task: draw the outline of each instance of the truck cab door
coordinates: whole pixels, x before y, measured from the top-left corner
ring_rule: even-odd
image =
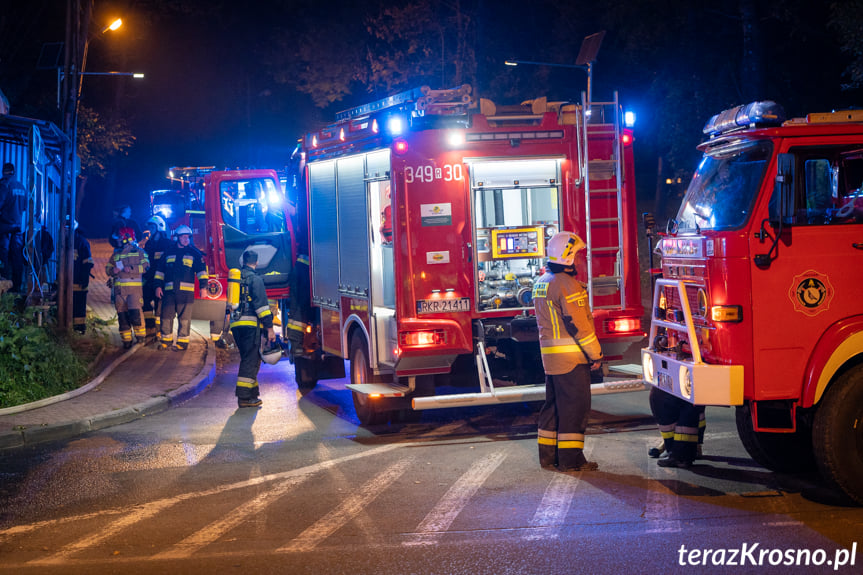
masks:
[[[277,181],[271,177],[246,177],[232,180],[223,179],[218,181],[218,188],[224,252],[226,269],[242,267],[242,253],[249,248],[258,253],[257,273],[262,276],[268,292],[286,290],[293,263],[292,239],[285,211],[286,203]]]
[[[841,146],[808,145],[804,143],[789,150],[793,165],[789,173],[793,180],[786,201],[794,203],[784,210],[786,216],[776,253],[767,265],[758,266],[751,257],[753,327],[755,338],[755,377],[758,381],[758,399],[800,397],[801,376],[813,350],[826,329],[845,317],[861,313],[859,273],[853,270],[863,269],[863,251],[854,244],[863,241],[863,155],[859,141]],[[766,253],[771,244],[752,237],[750,241],[751,254],[756,255]],[[774,191],[771,212],[778,210],[778,191]]]

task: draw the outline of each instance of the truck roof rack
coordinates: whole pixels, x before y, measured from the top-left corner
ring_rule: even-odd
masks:
[[[366,104],[337,113],[336,120],[339,122],[365,116],[375,112],[393,108],[408,110],[418,116],[429,114],[461,114],[475,106],[471,93],[472,89],[468,83],[454,88],[441,90],[434,90],[426,86],[415,88]]]

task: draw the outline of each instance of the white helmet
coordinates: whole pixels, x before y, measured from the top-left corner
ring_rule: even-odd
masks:
[[[274,365],[279,362],[282,356],[282,350],[281,345],[277,342],[270,342],[263,338],[260,353],[261,359],[266,363],[270,365]]]
[[[186,225],[179,225],[173,232],[173,237],[178,237],[181,235],[187,235],[192,236],[192,231],[190,227]]]
[[[153,224],[157,231],[164,233],[167,231],[167,226],[165,221],[162,217],[158,215],[154,215],[147,220],[145,224]]]
[[[575,256],[577,252],[586,247],[586,243],[574,233],[562,231],[555,234],[549,241],[547,247],[547,255],[549,262],[564,266],[570,266],[574,264]]]

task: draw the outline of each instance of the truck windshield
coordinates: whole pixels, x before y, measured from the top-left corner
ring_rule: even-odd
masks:
[[[677,217],[679,229],[703,229],[722,230],[739,228],[748,220],[751,210],[772,151],[772,143],[766,140],[737,141],[706,152],[688,188]]]

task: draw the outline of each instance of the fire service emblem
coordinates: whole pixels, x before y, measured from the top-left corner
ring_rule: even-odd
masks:
[[[829,280],[828,276],[812,270],[807,271],[794,277],[788,294],[794,305],[795,310],[811,317],[829,309],[830,303],[834,295],[834,290]]]

